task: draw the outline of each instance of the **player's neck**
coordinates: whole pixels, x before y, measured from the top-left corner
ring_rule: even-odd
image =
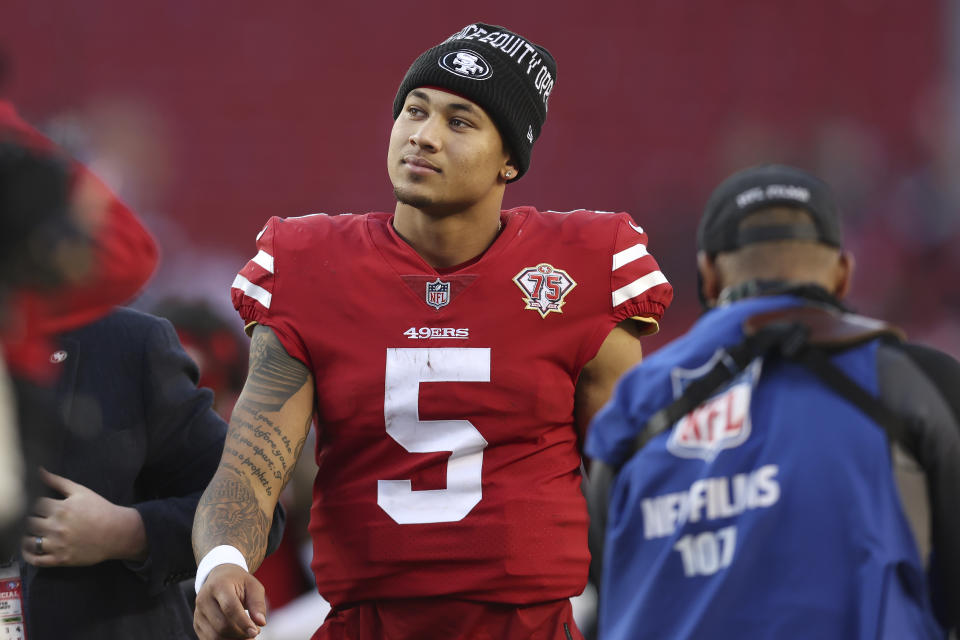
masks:
[[[409,205],[398,203],[393,223],[395,230],[428,264],[437,269],[443,269],[465,263],[480,255],[493,243],[500,231],[500,208],[479,211],[473,210],[440,216],[425,212]]]

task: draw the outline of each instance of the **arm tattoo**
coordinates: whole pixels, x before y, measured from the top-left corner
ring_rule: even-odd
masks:
[[[292,398],[309,384],[309,370],[303,364],[289,356],[271,329],[259,325],[255,330],[251,346],[249,376],[231,416],[219,469],[201,498],[194,519],[193,542],[198,558],[218,544],[231,544],[242,552],[251,570],[255,570],[264,557],[271,519],[261,506],[261,502],[272,504],[288,481],[306,439],[312,415],[308,415],[300,433],[292,433],[283,423],[289,420],[301,421],[300,412],[313,414],[307,407],[295,403],[284,409]]]
[[[244,390],[244,394],[252,408],[264,411],[279,411],[285,402],[304,386],[309,376],[309,371],[303,364],[290,356],[286,351],[272,330],[261,325],[255,329],[251,343],[249,362],[249,374]]]
[[[271,519],[260,509],[249,480],[237,467],[229,463],[221,463],[221,469],[228,473],[218,472],[200,499],[194,522],[193,542],[196,555],[200,557],[215,546],[222,544],[231,545],[241,550],[252,572],[262,560],[266,550],[268,532],[271,525]]]
[[[302,435],[296,443],[268,416],[261,412],[256,404],[242,398],[235,407],[232,414],[223,453],[233,456],[242,468],[246,468],[249,474],[256,478],[269,496],[274,496],[273,481],[281,481],[281,489],[286,486],[291,476],[307,437],[312,417],[308,416],[301,431]]]
[[[292,457],[293,463],[286,467],[283,479],[283,487],[286,487],[294,471],[296,463],[300,456],[303,448],[306,441],[312,419],[312,416],[307,418],[307,421],[303,431],[305,435],[303,436],[295,446],[295,451]]]

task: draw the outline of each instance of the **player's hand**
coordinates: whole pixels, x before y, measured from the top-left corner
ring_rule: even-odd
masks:
[[[266,607],[264,587],[254,576],[239,566],[232,564],[222,564],[212,570],[197,595],[194,619],[194,628],[200,640],[212,640],[254,638],[259,634],[260,628],[266,625]]]
[[[27,519],[27,532],[22,541],[21,549],[25,561],[39,567],[72,566],[89,566],[109,559],[120,558],[132,560],[146,558],[146,543],[139,514],[133,509],[116,505],[84,486],[68,479],[41,469],[41,478],[48,486],[63,495],[63,499],[41,498],[36,501],[32,514]],[[134,536],[131,532],[138,524],[141,528],[139,541],[135,546],[131,541]]]

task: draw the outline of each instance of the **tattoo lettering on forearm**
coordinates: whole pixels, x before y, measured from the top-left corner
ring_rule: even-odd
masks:
[[[292,457],[293,464],[286,468],[285,469],[283,480],[283,486],[286,486],[293,474],[297,461],[300,456],[305,443],[307,439],[307,434],[313,417],[307,419],[306,425],[303,430],[305,434],[296,445],[296,450]]]
[[[296,464],[297,454],[288,436],[281,431],[274,423],[261,412],[241,400],[234,409],[231,419],[231,427],[228,433],[228,438],[247,446],[267,463],[276,479],[281,479]],[[305,432],[309,427],[309,421],[304,430]],[[268,454],[274,457],[269,459]]]
[[[250,351],[250,370],[244,391],[245,399],[253,408],[265,411],[278,411],[296,393],[302,388],[309,378],[309,371],[303,364],[291,357],[271,330],[259,325],[254,331]]]
[[[197,507],[194,529],[194,546],[199,555],[220,544],[228,544],[240,549],[251,568],[258,566],[265,552],[271,520],[260,509],[249,481],[235,465],[225,462],[220,467],[237,475],[218,473],[202,496]]]
[[[287,485],[303,449],[313,416],[308,416],[301,430],[302,436],[295,445],[268,417],[261,412],[246,404],[241,400],[235,408],[231,418],[231,429],[228,436],[245,445],[267,462],[274,478],[282,481],[282,487]],[[267,458],[267,452],[273,456],[272,460]],[[240,429],[246,430],[242,435]]]
[[[256,418],[261,422],[267,425],[279,436],[281,441],[284,445],[288,453],[293,453],[290,439],[274,423],[271,419],[259,412],[256,412]],[[311,419],[308,418],[307,427]]]
[[[261,430],[260,424],[265,425],[278,436],[288,453],[292,453],[291,443],[289,437],[267,416],[263,413],[255,406],[241,398],[235,408],[231,420],[243,420],[245,425],[255,432],[256,437],[267,439],[271,438],[269,433]],[[249,420],[243,416],[249,416]]]
[[[240,463],[240,467],[249,469],[249,475],[255,476],[263,487],[266,494],[272,496],[274,491],[268,476],[279,480],[282,474],[279,472],[268,472],[253,459],[225,443],[224,448],[224,453],[234,456]],[[271,468],[273,463],[270,463]]]
[[[277,470],[274,461],[269,456],[267,450],[240,434],[236,431],[231,429],[227,435],[228,438],[235,441],[240,444],[246,445],[253,454],[257,458],[265,464],[267,468],[267,474],[259,473],[254,473],[264,484],[268,495],[272,495],[272,489],[266,482],[266,475],[269,475],[275,479],[280,480],[286,469],[285,465]],[[225,443],[224,449],[229,453],[236,456],[244,465],[250,466],[258,463],[249,456],[245,456],[235,449]]]

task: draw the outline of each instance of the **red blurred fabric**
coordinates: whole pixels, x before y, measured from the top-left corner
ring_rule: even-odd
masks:
[[[158,260],[158,250],[154,239],[129,208],[79,162],[71,161],[71,194],[77,207],[82,205],[88,222],[95,229],[90,273],[79,283],[48,292],[16,291],[6,305],[7,318],[0,337],[7,363],[12,373],[40,382],[49,382],[55,370],[50,366],[51,337],[57,333],[85,325],[105,315],[115,306],[129,301],[143,286],[155,270]],[[41,152],[60,153],[54,144],[21,118],[11,102],[0,99],[0,140],[15,142]]]

